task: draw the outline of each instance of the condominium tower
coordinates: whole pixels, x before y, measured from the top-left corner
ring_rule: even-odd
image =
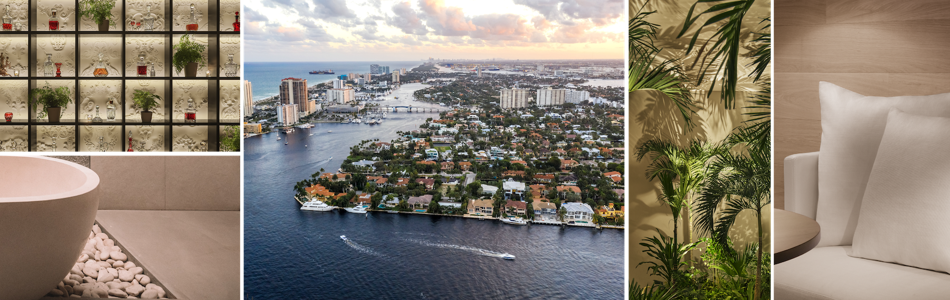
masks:
[[[287,105],[288,104],[296,104],[300,112],[308,112],[311,110],[310,105],[306,79],[294,78],[286,78],[282,80],[280,87],[280,96],[281,104]]]
[[[500,105],[502,109],[506,109],[521,108],[527,107],[528,90],[524,89],[502,89],[500,92]]]
[[[548,106],[557,106],[565,104],[566,93],[566,89],[555,89],[547,88],[545,89],[539,89],[537,92],[537,106],[541,107]]]
[[[249,117],[253,115],[254,109],[252,99],[252,86],[249,81],[245,80],[244,83],[245,87],[244,100],[244,117]]]

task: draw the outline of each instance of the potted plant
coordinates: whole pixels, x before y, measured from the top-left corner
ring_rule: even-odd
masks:
[[[157,100],[161,100],[161,97],[155,94],[145,90],[136,90],[133,94],[133,103],[136,108],[142,109],[141,113],[142,123],[150,123],[152,118],[152,114],[151,109],[158,106]]]
[[[43,104],[44,110],[37,116],[40,118],[46,117],[48,114],[50,123],[59,123],[61,116],[62,108],[71,103],[70,93],[69,88],[64,86],[53,89],[49,86],[48,81],[44,87],[31,89],[30,94],[30,104],[31,110],[36,110],[38,104]]]
[[[112,11],[116,4],[115,0],[79,0],[79,11],[80,17],[88,17],[97,22],[100,31],[109,31],[109,26],[115,24],[112,21]]]
[[[207,47],[193,40],[189,34],[185,34],[180,38],[180,42],[174,46],[173,64],[179,74],[184,68],[186,77],[196,77],[197,72],[197,68],[205,66],[205,60],[202,54]]]

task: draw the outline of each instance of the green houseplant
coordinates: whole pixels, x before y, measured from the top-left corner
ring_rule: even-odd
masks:
[[[145,90],[136,90],[133,94],[133,101],[134,107],[142,109],[141,113],[142,123],[150,123],[152,118],[152,114],[151,109],[158,106],[157,100],[161,100],[161,97],[155,94]]]
[[[64,86],[60,87],[54,89],[50,87],[48,81],[44,87],[31,89],[30,94],[30,104],[31,110],[36,110],[38,104],[42,104],[44,109],[38,116],[40,118],[44,117],[48,115],[50,123],[59,123],[61,116],[62,108],[72,102],[69,88]]]
[[[88,17],[97,22],[100,31],[108,31],[110,25],[114,25],[112,13],[112,11],[116,4],[115,0],[79,0],[79,11],[80,17]]]
[[[197,69],[204,66],[206,62],[202,54],[207,47],[193,40],[189,34],[185,34],[180,39],[179,43],[174,46],[173,64],[179,74],[184,68],[186,77],[196,77]]]
[[[231,126],[225,126],[220,142],[220,151],[240,151],[240,129],[236,124]]]

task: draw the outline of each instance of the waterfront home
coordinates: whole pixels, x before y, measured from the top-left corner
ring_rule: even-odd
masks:
[[[586,203],[572,202],[562,203],[562,208],[565,209],[566,213],[564,217],[564,221],[567,222],[573,221],[576,222],[591,222],[593,217],[594,212],[590,206]]]
[[[541,184],[537,184],[533,185],[530,185],[529,188],[532,194],[532,198],[538,200],[536,199],[540,199],[545,198],[551,189],[545,185]]]
[[[502,149],[498,147],[492,147],[491,146],[490,151],[491,156],[501,156],[505,155],[505,151]]]
[[[468,205],[468,213],[472,215],[482,215],[491,216],[493,212],[493,203],[491,199],[479,199],[477,200],[470,200],[470,203]]]
[[[609,203],[608,205],[604,205],[597,209],[597,213],[605,218],[610,219],[622,218],[624,216],[622,208],[620,209],[615,209],[614,203]]]
[[[434,161],[426,160],[422,161],[417,161],[416,164],[427,165],[434,165],[438,164]]]
[[[490,185],[482,184],[481,186],[483,195],[484,194],[493,195],[497,192],[498,188],[498,187]]]
[[[550,202],[535,200],[532,204],[535,215],[557,215],[557,209],[555,204]]]
[[[508,200],[505,205],[505,209],[508,214],[523,215],[525,215],[526,211],[526,202],[518,201],[514,201]]]
[[[372,183],[374,184],[378,187],[384,187],[389,186],[387,183],[388,179],[382,176],[367,176],[367,183]]]
[[[438,159],[439,155],[439,154],[438,150],[430,148],[425,150],[426,156],[429,159]]]
[[[305,192],[312,198],[316,198],[318,200],[325,201],[332,197],[339,195],[337,195],[327,189],[323,186],[319,184],[316,184],[305,188]],[[344,194],[339,194],[340,196]]]
[[[329,173],[324,173],[322,174],[321,174],[320,178],[325,178],[331,181],[337,182],[347,180],[347,178],[352,174],[346,173],[335,173],[337,174]]]
[[[467,161],[465,162],[459,162],[459,168],[464,171],[468,171],[471,167],[472,166],[471,162],[467,162]]]
[[[387,142],[377,142],[376,144],[375,142],[376,150],[377,152],[386,150],[390,150],[392,144]]]
[[[509,199],[516,195],[518,196],[519,200],[523,200],[523,194],[526,190],[525,184],[521,182],[515,181],[510,178],[508,180],[503,182],[503,188],[505,195],[505,199]]]
[[[400,200],[398,197],[393,194],[390,194],[393,196],[392,199],[384,201],[384,205],[389,208],[393,208],[397,206],[399,204]]]
[[[451,207],[452,208],[461,208],[461,203],[455,202],[449,202],[442,201],[438,202],[439,206],[443,208]]]
[[[535,182],[542,183],[549,183],[553,182],[555,178],[555,174],[535,174],[534,177]]]
[[[567,194],[571,193],[576,194],[580,194],[581,192],[580,188],[576,186],[567,186],[561,185],[563,186],[558,186],[557,185],[556,190],[560,198],[565,199],[567,195]]]
[[[441,169],[444,171],[454,170],[455,163],[453,162],[447,161],[449,162],[442,162],[441,165]]]
[[[422,196],[416,197],[412,197],[408,198],[407,202],[409,206],[415,209],[426,209],[428,208],[433,196],[431,195],[424,195]]]
[[[616,171],[614,171],[610,172],[604,173],[604,176],[611,180],[616,184],[622,184],[622,174]]]
[[[366,193],[362,193],[350,200],[351,203],[371,203],[371,200],[372,194]]]
[[[430,178],[417,178],[415,182],[423,186],[427,191],[432,189],[433,188],[435,184],[435,180]]]

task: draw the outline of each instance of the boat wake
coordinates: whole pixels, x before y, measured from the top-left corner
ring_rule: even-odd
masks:
[[[409,239],[409,241],[417,243],[422,245],[446,249],[452,249],[465,251],[479,255],[491,257],[502,258],[508,253],[503,253],[479,248],[461,245],[438,243],[434,243],[426,241],[421,240]]]
[[[347,245],[356,250],[365,254],[367,254],[379,257],[384,257],[384,255],[370,248],[363,245],[359,244],[351,239],[348,239],[344,241]]]

